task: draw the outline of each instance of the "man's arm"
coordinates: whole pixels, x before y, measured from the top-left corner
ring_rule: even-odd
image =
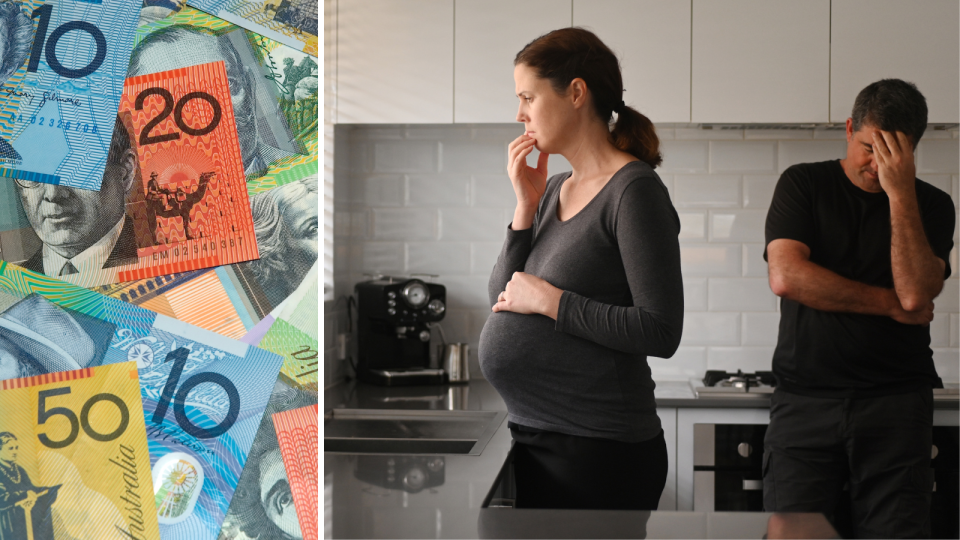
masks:
[[[800,241],[780,238],[772,241],[767,246],[769,269],[769,281],[771,289],[776,295],[822,311],[855,313],[888,316],[904,324],[927,324],[933,319],[933,302],[928,302],[921,310],[912,312],[904,310],[894,290],[867,285],[841,276],[809,260],[810,248]]]
[[[908,311],[920,311],[942,291],[945,268],[945,262],[935,255],[925,234],[920,216],[916,192],[914,158],[910,141],[903,132],[879,132],[883,136],[874,135],[874,149],[880,182],[890,201],[891,223],[891,262],[895,291],[903,308]]]

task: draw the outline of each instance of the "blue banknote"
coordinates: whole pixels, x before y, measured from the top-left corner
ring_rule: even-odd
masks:
[[[0,0],[0,30],[5,38],[0,70],[0,175],[28,185],[39,182],[99,191],[105,171],[119,103],[131,53],[141,0]]]
[[[281,356],[188,324],[0,261],[0,381],[128,361],[137,361],[158,519],[162,540],[200,540],[217,538],[283,363]]]

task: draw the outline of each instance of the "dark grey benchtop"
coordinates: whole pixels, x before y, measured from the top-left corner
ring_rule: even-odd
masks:
[[[414,492],[385,486],[386,461],[390,456],[324,453],[324,512],[325,538],[503,538],[542,537],[546,538],[625,537],[676,538],[762,538],[770,513],[652,512],[481,508],[509,454],[512,440],[505,420],[480,455],[394,456],[398,476],[413,464],[443,470],[443,483]],[[351,380],[331,387],[324,392],[324,408],[455,410],[506,410],[504,401],[486,380],[473,380],[465,385],[444,385],[413,387],[379,387]],[[656,388],[657,405],[661,407],[767,408],[769,404],[767,397],[696,399],[686,382],[660,382]],[[438,457],[442,462],[428,462]]]

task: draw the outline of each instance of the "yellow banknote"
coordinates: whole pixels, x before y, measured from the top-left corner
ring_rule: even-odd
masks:
[[[126,362],[71,371],[0,381],[0,538],[21,540],[72,539],[127,539],[160,540],[140,388],[136,362]]]

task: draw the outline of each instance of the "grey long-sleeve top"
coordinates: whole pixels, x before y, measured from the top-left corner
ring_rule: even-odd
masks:
[[[637,160],[622,167],[583,209],[565,222],[556,217],[560,188],[572,173],[563,173],[549,178],[531,228],[517,231],[508,226],[507,237],[488,284],[491,308],[515,271],[522,271],[536,276],[563,290],[556,321],[541,314],[526,315],[505,311],[491,313],[481,333],[478,352],[482,374],[502,396],[508,408],[508,420],[521,425],[554,432],[632,442],[648,440],[659,434],[660,426],[653,394],[654,386],[646,356],[669,357],[676,351],[681,337],[683,314],[683,296],[678,237],[680,222],[663,182],[648,165]]]

